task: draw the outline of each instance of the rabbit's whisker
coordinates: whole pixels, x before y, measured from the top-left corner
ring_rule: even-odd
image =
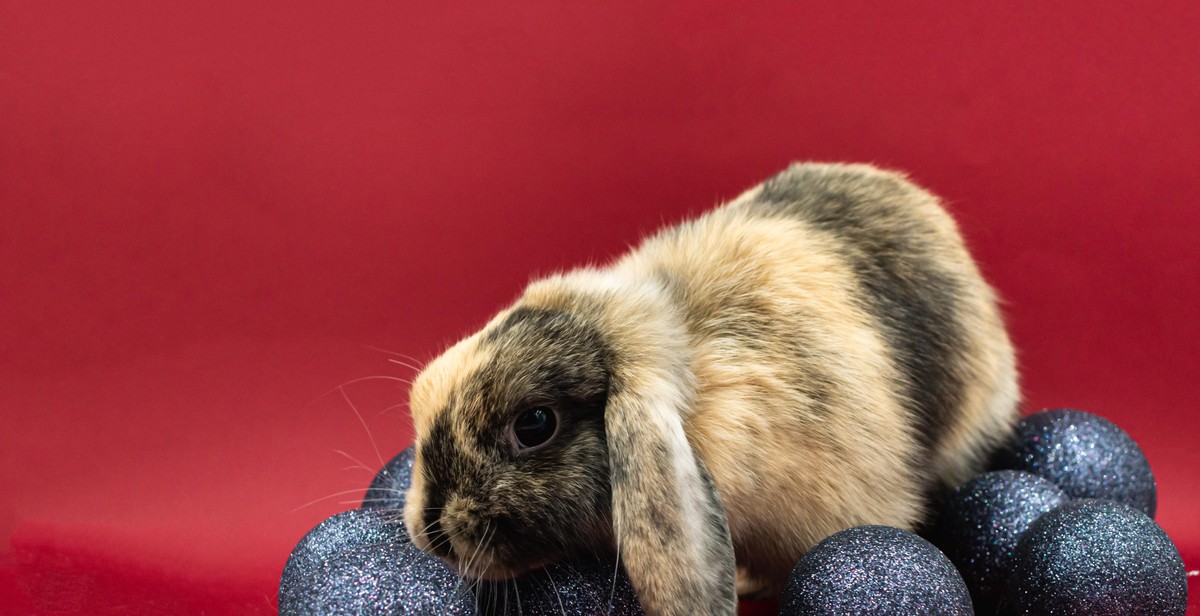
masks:
[[[354,405],[345,391],[344,386],[339,386],[338,390],[345,401],[349,406],[359,420],[367,434],[379,462],[381,468],[387,465],[382,457],[376,441],[367,423],[355,405]]]

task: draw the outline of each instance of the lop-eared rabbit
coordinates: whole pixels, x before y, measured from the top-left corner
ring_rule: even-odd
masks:
[[[863,165],[797,164],[732,201],[694,219],[661,231],[609,266],[578,269],[532,282],[517,301],[426,366],[411,387],[410,404],[416,432],[416,460],[405,512],[406,527],[418,546],[442,557],[468,578],[503,579],[572,555],[605,552],[619,557],[646,612],[652,615],[735,614],[738,593],[777,593],[800,557],[819,540],[848,527],[872,523],[911,529],[925,521],[930,496],[973,475],[985,457],[1009,434],[1019,400],[1014,355],[994,296],[966,249],[954,221],[933,196],[898,174]]]

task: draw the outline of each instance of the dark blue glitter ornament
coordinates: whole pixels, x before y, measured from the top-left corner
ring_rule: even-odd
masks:
[[[1038,519],[1022,537],[1013,558],[1013,571],[1006,594],[1003,614],[1038,616],[1113,616],[1134,614],[1144,616],[1183,616],[1187,608],[1186,571],[1178,550],[1163,530],[1141,511],[1123,503],[1085,499],[1068,503]]]
[[[374,508],[403,510],[405,503],[405,494],[412,482],[412,475],[415,452],[414,446],[409,446],[397,455],[382,468],[373,479],[364,497],[362,504],[362,508]]]
[[[1127,503],[1153,517],[1156,510],[1156,483],[1147,459],[1135,441],[1115,424],[1091,413],[1070,409],[1054,409],[1028,416],[1018,422],[1013,439],[1008,446],[999,452],[992,466],[997,469],[1021,470],[1036,474],[1053,482],[1073,498],[1098,498]]]
[[[847,614],[885,616],[935,615],[966,616],[974,614],[970,596],[961,576],[948,559],[930,543],[914,534],[895,528],[880,526],[861,526],[837,533],[825,539],[804,556],[793,571],[781,598],[781,616],[830,616]]]
[[[1046,479],[1021,471],[997,471],[979,475],[956,489],[948,498],[932,535],[933,542],[942,550],[961,573],[973,598],[976,612],[980,614],[994,614],[1011,572],[1012,555],[1022,534],[1040,517],[1069,500],[1064,492]]]
[[[576,563],[572,564],[555,564],[529,572],[507,582],[482,582],[476,589],[481,616],[559,616],[563,614],[587,616],[641,616],[643,612],[630,582],[623,569],[612,563]]]
[[[300,615],[381,615],[395,616],[476,615],[475,600],[455,572],[437,558],[422,551],[412,544],[395,512],[376,509],[359,509],[338,514],[324,521],[307,534],[294,549],[284,569],[279,592],[279,612],[281,616]]]

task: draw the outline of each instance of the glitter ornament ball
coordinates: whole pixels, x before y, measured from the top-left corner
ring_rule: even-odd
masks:
[[[529,572],[510,582],[482,582],[476,589],[480,616],[560,616],[564,614],[588,616],[641,616],[643,612],[628,578],[623,569],[612,563],[577,563],[573,564],[555,564]]]
[[[405,503],[405,494],[412,482],[412,474],[415,455],[414,446],[409,446],[397,455],[380,470],[372,481],[364,497],[362,504],[362,508],[374,508],[403,510]]]
[[[1046,479],[1021,471],[996,471],[977,476],[953,491],[947,500],[931,539],[946,555],[961,573],[974,601],[975,611],[980,614],[993,614],[1007,583],[1012,564],[1012,555],[1022,534],[1039,518],[1070,499],[1064,492]]]
[[[1054,409],[1028,416],[1019,421],[1010,445],[998,452],[992,468],[1026,471],[1044,477],[1057,485],[1072,498],[1096,498],[1128,503],[1154,518],[1156,508],[1156,483],[1147,459],[1135,441],[1116,425],[1105,419],[1084,411],[1069,409]]]
[[[781,616],[830,616],[846,614],[886,616],[916,614],[958,616],[974,614],[970,596],[961,576],[948,559],[933,545],[914,534],[895,528],[880,526],[861,526],[837,533],[825,539],[806,554],[792,572],[781,598]]]
[[[358,509],[338,514],[324,521],[307,534],[294,549],[284,569],[279,592],[279,612],[281,616],[317,614],[335,616],[350,615],[425,616],[444,615],[463,616],[476,614],[475,600],[452,570],[439,559],[422,551],[412,544],[394,513],[376,509]]]
[[[1039,518],[1022,537],[1013,558],[1013,571],[1005,597],[1003,614],[1038,616],[1112,616],[1136,614],[1143,616],[1183,616],[1187,608],[1186,571],[1178,550],[1163,530],[1141,511],[1123,503],[1087,499],[1070,502]]]

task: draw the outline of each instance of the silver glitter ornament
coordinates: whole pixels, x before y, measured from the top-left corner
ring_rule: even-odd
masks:
[[[1039,518],[1022,537],[1013,558],[1013,570],[1005,597],[1002,613],[1008,616],[1114,616],[1135,614],[1141,616],[1183,616],[1187,609],[1186,571],[1178,550],[1163,530],[1142,512],[1128,505],[1109,501],[1085,499],[1070,502]]]
[[[361,507],[366,508],[373,508],[403,510],[406,502],[405,494],[411,485],[415,453],[414,446],[409,446],[387,463],[377,474],[372,481],[365,495]]]
[[[583,616],[641,616],[643,612],[628,578],[623,569],[612,563],[575,563],[571,564],[554,564],[524,574],[513,580],[481,583],[476,589],[481,616],[559,616],[563,614]]]
[[[969,616],[974,614],[970,596],[961,576],[948,559],[930,543],[914,534],[895,528],[880,526],[861,526],[837,533],[825,539],[803,557],[791,574],[781,598],[781,616],[829,616],[849,614],[869,616],[909,616],[917,614],[932,616]]]
[[[1040,517],[1069,500],[1064,492],[1046,479],[1021,471],[996,471],[977,476],[952,492],[940,514],[938,523],[931,535],[931,540],[942,550],[961,573],[973,598],[975,611],[980,614],[994,614],[1011,572],[1013,553],[1022,534]]]
[[[374,509],[358,509],[338,514],[326,520],[309,532],[294,549],[284,569],[279,592],[279,613],[283,616],[317,615],[472,616],[476,614],[474,598],[454,571],[437,558],[412,545],[396,512]]]
[[[1054,409],[1028,416],[1018,421],[1012,441],[996,455],[992,468],[1021,470],[1044,477],[1057,485],[1072,498],[1101,498],[1127,503],[1154,518],[1156,510],[1156,482],[1146,457],[1135,441],[1115,424],[1094,414],[1072,409]]]

